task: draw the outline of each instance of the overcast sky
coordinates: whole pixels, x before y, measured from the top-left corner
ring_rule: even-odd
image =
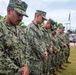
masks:
[[[66,26],[66,23],[68,23],[70,22],[68,21],[69,15],[70,12],[71,14],[71,29],[76,29],[76,0],[22,0],[24,1],[28,4],[27,13],[29,16],[29,18],[24,17],[23,22],[27,25],[33,20],[35,11],[38,9],[38,10],[42,10],[46,12],[47,12],[47,17],[46,15],[47,19],[51,18],[59,23],[62,23],[65,27],[69,27],[67,28],[69,29],[70,28],[69,24],[68,25],[69,26]],[[9,2],[9,0],[0,0],[0,15],[1,15],[5,16],[6,14],[6,9]]]

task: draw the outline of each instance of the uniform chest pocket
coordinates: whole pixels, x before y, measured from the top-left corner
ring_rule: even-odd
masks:
[[[7,36],[6,34],[5,36],[5,38],[4,36],[6,46],[10,47],[11,46],[15,46],[13,45],[18,43],[18,39],[12,32],[8,32]]]
[[[25,33],[21,33],[19,38],[20,40],[23,44],[26,44],[26,35],[23,34]]]

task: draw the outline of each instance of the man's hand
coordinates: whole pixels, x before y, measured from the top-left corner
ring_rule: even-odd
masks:
[[[23,75],[29,75],[29,70],[28,66],[23,66],[22,68],[21,66],[22,74]]]
[[[65,47],[67,47],[67,44],[64,44]]]
[[[48,52],[46,50],[44,53],[44,59],[48,57]]]
[[[53,48],[49,48],[51,49],[49,51],[51,55],[53,52]]]
[[[60,49],[57,49],[58,54],[60,51]]]

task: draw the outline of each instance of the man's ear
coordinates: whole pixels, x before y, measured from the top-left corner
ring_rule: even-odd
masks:
[[[7,12],[10,16],[11,9],[9,8],[7,8]]]
[[[35,15],[38,17],[41,15],[39,14]]]

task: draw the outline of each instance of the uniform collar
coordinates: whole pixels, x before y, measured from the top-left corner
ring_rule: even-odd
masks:
[[[33,21],[32,22],[38,29],[39,29],[38,23],[37,25],[34,21]]]

